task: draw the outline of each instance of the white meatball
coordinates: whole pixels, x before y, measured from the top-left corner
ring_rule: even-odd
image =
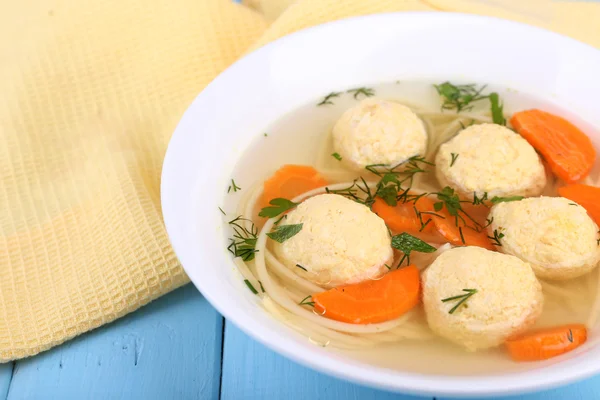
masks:
[[[600,261],[600,248],[597,241],[599,237],[598,227],[588,214],[585,209],[570,200],[559,197],[539,197],[498,204],[491,209],[490,216],[493,220],[489,228],[491,237],[496,232],[497,236],[504,235],[500,240],[499,250],[505,253],[514,255],[531,264],[537,276],[541,278],[555,280],[565,280],[581,276],[596,267]]]
[[[459,247],[447,251],[440,255],[425,272],[423,276],[423,300],[428,323],[431,329],[439,335],[472,351],[498,346],[511,336],[523,331],[532,325],[541,313],[543,304],[543,297],[541,287],[530,265],[515,257],[477,247]],[[476,290],[464,303],[450,315],[450,311],[458,304],[459,299],[443,302],[442,299],[469,294],[465,289]]]
[[[288,214],[282,224],[304,224],[299,233],[282,243],[275,243],[274,250],[279,260],[296,273],[322,286],[334,287],[344,284],[356,283],[369,279],[376,279],[388,270],[385,264],[391,265],[393,258],[390,235],[384,221],[367,207],[339,195],[331,194],[322,194],[306,200]],[[306,271],[296,265],[302,266]]]
[[[350,167],[356,169],[364,169],[365,166],[375,164],[396,165],[414,156],[424,154],[427,146],[427,133],[423,122],[410,108],[395,102],[378,99],[370,98],[362,101],[357,105],[347,110],[335,124],[332,132],[334,150],[342,156],[342,160]]]
[[[449,141],[441,145],[436,156],[436,175],[439,182],[443,187],[449,186],[455,189],[461,197],[472,199],[474,192],[480,197],[487,193],[489,198],[496,196],[503,197],[519,195],[524,196],[536,196],[541,194],[546,184],[546,177],[544,168],[538,155],[530,144],[518,134],[503,126],[495,124],[481,124],[471,126],[463,130],[456,136]]]

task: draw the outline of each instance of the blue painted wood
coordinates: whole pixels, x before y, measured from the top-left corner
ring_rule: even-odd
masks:
[[[33,358],[17,362],[7,399],[153,399],[217,399],[219,392],[223,319],[190,284],[158,300],[137,312],[114,323],[83,336]]]
[[[391,393],[364,387],[321,374],[299,365],[275,353],[248,337],[232,324],[226,322],[223,360],[221,400],[249,400],[270,398],[275,399],[308,399],[312,400],[345,399],[422,400],[427,398]],[[582,382],[557,389],[529,395],[500,398],[496,400],[577,400],[600,399],[600,376]],[[450,400],[438,396],[437,400]]]
[[[13,362],[10,363],[0,364],[0,399],[6,399],[8,393],[9,387],[11,381],[13,369]]]

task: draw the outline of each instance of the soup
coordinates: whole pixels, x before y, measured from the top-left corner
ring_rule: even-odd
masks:
[[[262,132],[238,163],[222,211],[229,229],[229,248],[246,287],[259,297],[266,311],[304,335],[315,345],[360,352],[367,359],[385,354],[414,355],[435,349],[440,360],[447,356],[464,363],[475,357],[505,362],[542,360],[572,350],[586,341],[588,329],[595,328],[600,305],[598,291],[600,175],[591,143],[584,135],[593,128],[552,104],[511,89],[449,83],[398,82],[328,94],[285,116]],[[436,367],[423,365],[411,369],[430,371]],[[567,116],[580,130],[556,115]],[[403,363],[390,356],[388,365]]]

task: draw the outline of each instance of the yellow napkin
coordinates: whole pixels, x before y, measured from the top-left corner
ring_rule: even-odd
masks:
[[[101,0],[92,2],[73,0],[32,0],[5,2],[0,18],[0,323],[0,362],[33,355],[124,315],[188,281],[170,246],[161,219],[159,189],[161,164],[171,133],[185,109],[206,84],[243,53],[288,33],[326,21],[356,15],[390,11],[415,10],[458,11],[494,15],[544,26],[600,47],[600,4],[536,1],[400,0],[247,0],[253,9],[225,0]]]

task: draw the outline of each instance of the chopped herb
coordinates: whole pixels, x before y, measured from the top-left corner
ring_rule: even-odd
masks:
[[[452,157],[451,161],[450,166],[451,168],[455,163],[459,156],[459,154],[455,153],[451,153],[451,159]]]
[[[218,207],[218,208],[223,215],[227,215],[226,214],[221,207]]]
[[[389,270],[391,270],[391,266],[390,266],[386,264],[383,265]]]
[[[460,199],[453,189],[447,186],[443,188],[441,192],[434,193],[441,202],[434,203],[434,210],[439,211],[445,206],[449,214],[454,217],[456,226],[459,227],[459,220],[466,226],[471,228],[478,232],[480,231],[481,225],[472,217],[466,212],[462,208]],[[470,227],[464,217],[466,217],[473,222],[474,226]]]
[[[312,295],[309,295],[307,296],[299,302],[299,305],[305,305],[309,306],[314,307],[314,302],[310,301],[306,301],[309,299],[312,299]]]
[[[438,249],[421,240],[405,232],[400,234],[393,236],[391,242],[392,247],[398,250],[403,253],[403,256],[399,262],[396,268],[399,268],[404,260],[406,259],[410,265],[410,255],[412,251],[420,252],[425,253],[433,253]]]
[[[478,197],[475,191],[473,194],[473,200],[472,204],[475,205],[481,205],[486,203],[484,202],[488,200],[488,193],[486,192],[483,193],[482,197]]]
[[[307,272],[308,272],[306,268],[299,264],[296,264],[296,268],[297,267]]]
[[[497,204],[499,203],[506,202],[519,201],[524,199],[524,197],[522,196],[517,196],[501,197],[495,196],[491,199],[491,203],[493,204]]]
[[[474,118],[473,120],[472,118],[469,124],[465,126],[462,121],[459,121],[459,125],[460,124],[462,129],[464,130],[467,126],[468,127],[472,126],[475,122]]]
[[[234,193],[238,191],[241,190],[241,187],[237,186],[234,180],[232,178],[231,180],[231,184],[228,189],[227,193],[230,193],[232,189]]]
[[[462,227],[459,227],[459,232],[461,240],[463,244],[466,244],[466,242],[464,238]]]
[[[485,88],[485,85],[478,88],[475,84],[459,85],[455,85],[449,82],[445,82],[439,85],[434,85],[438,93],[442,98],[443,102],[441,106],[442,110],[454,110],[458,113],[464,110],[467,111],[472,109],[474,102],[487,98],[487,96],[481,94]]]
[[[494,219],[492,216],[491,218],[487,218],[486,221],[486,225],[482,227],[484,228],[484,229],[488,227],[493,223],[493,219]]]
[[[266,137],[269,135],[266,133],[263,134],[265,138]]]
[[[358,88],[347,90],[347,93],[353,93],[353,95],[354,99],[358,99],[358,96],[362,94],[366,97],[370,97],[375,95],[373,94],[375,94],[373,89],[364,87],[359,87],[361,88]]]
[[[227,248],[235,257],[240,257],[245,261],[251,261],[254,257],[257,250],[255,248],[257,240],[258,230],[251,221],[240,216],[228,222],[228,223],[232,228],[234,233]],[[249,229],[244,226],[247,221],[250,225]]]
[[[441,211],[443,209],[444,205],[444,203],[442,202],[437,202],[435,203],[434,204],[434,210],[437,211]]]
[[[493,123],[505,126],[506,124],[506,120],[503,114],[503,104],[500,103],[499,95],[494,92],[489,95],[491,106],[491,110]]]
[[[260,280],[258,281],[262,292],[264,293],[266,292],[263,286],[261,281]]]
[[[472,296],[478,292],[477,289],[463,289],[462,291],[467,293],[464,294],[450,297],[440,300],[443,302],[448,302],[450,301],[459,300],[457,304],[449,310],[448,314],[452,314],[462,305]]]
[[[497,229],[495,229],[493,233],[494,236],[488,236],[494,245],[498,246],[502,246],[500,239],[501,239],[505,236],[503,233],[499,233]]]
[[[567,340],[568,338],[569,342],[573,343],[574,339],[573,341],[573,334],[571,329],[569,329],[569,331],[567,335]]]
[[[287,219],[287,214],[283,214],[285,215],[282,215],[279,219],[274,222],[274,225],[277,226],[283,219]]]
[[[321,102],[317,104],[317,106],[328,105],[333,105],[334,103],[330,100],[332,99],[340,96],[341,92],[332,92],[325,96]]]
[[[343,160],[342,159],[342,157],[338,154],[340,153],[334,152],[332,155],[333,157],[339,161]]]
[[[303,223],[299,223],[301,224],[283,225],[279,226],[273,231],[266,234],[268,237],[280,243],[282,243],[291,238],[301,231],[302,227],[303,227]]]
[[[296,207],[298,204],[284,198],[276,198],[271,200],[270,200],[269,204],[272,205],[268,207],[262,208],[258,215],[261,217],[274,218],[287,211]]]
[[[577,204],[575,203],[569,203],[569,205],[573,206],[577,206]]]
[[[247,286],[251,291],[253,294],[257,295],[258,293],[258,292],[254,287],[249,280],[245,279],[244,281]]]

